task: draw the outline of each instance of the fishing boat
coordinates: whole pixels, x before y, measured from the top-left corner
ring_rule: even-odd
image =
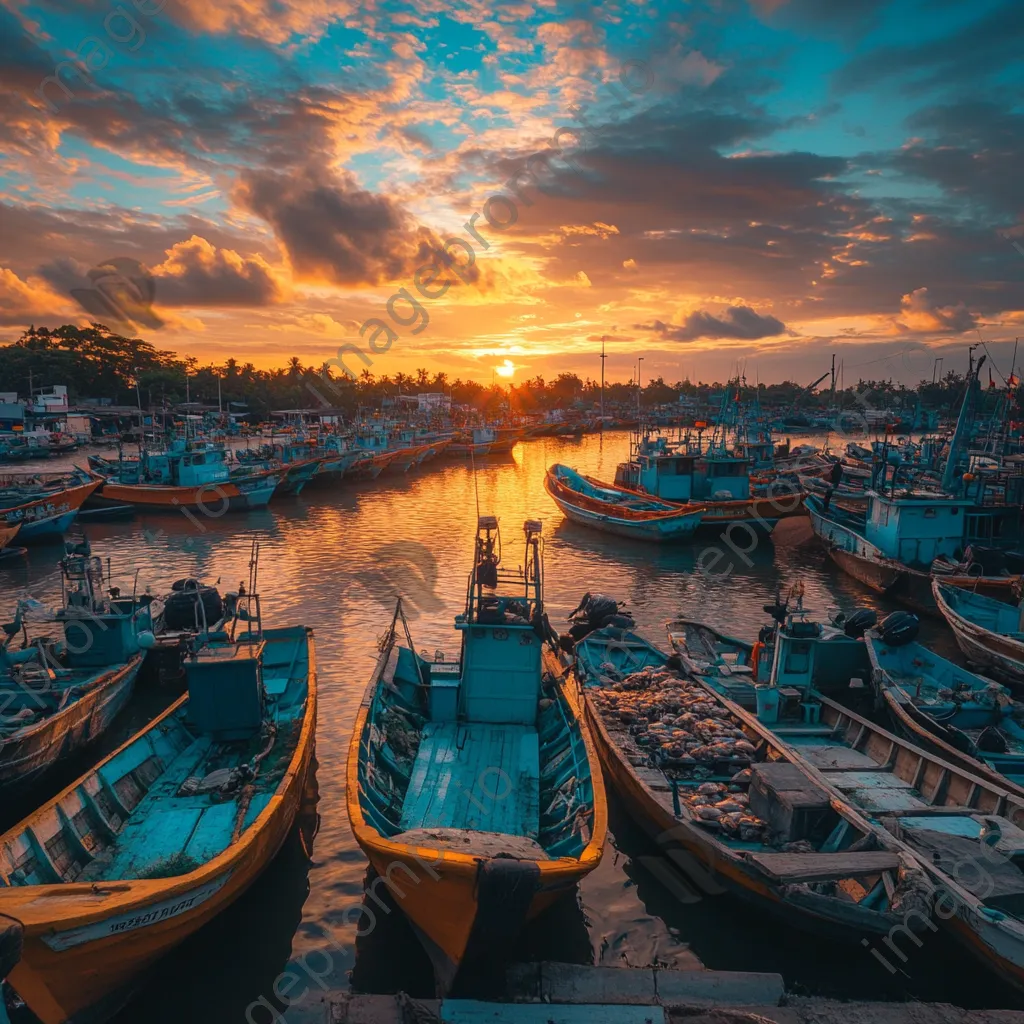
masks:
[[[705,514],[702,508],[685,508],[644,495],[602,484],[563,465],[555,464],[548,471],[545,478],[545,489],[562,512],[571,521],[609,533],[637,540],[662,541],[686,540],[692,537]]]
[[[201,441],[175,439],[164,453],[141,451],[138,459],[108,460],[96,455],[89,455],[90,466],[103,477],[99,494],[106,504],[126,504],[149,510],[179,510],[198,511],[210,516],[218,516],[226,511],[244,510],[266,506],[285,475],[281,469],[256,467],[232,471],[224,446]]]
[[[953,630],[958,645],[969,662],[982,668],[1008,683],[1016,685],[1024,685],[1024,633],[1021,622],[1022,612],[1018,606],[995,600],[965,588],[953,587],[936,579],[933,584],[934,597],[939,611]]]
[[[318,473],[328,456],[319,454],[305,439],[265,444],[256,449],[238,449],[234,455],[247,477],[254,470],[264,473],[275,473],[279,478],[275,493],[279,495],[299,495],[305,487]],[[236,469],[231,476],[236,477],[242,475]]]
[[[12,526],[0,526],[0,559],[12,553],[16,550],[23,550],[10,547],[11,543],[17,535],[20,529],[20,524],[16,524]]]
[[[345,477],[357,480],[372,480],[378,478],[384,471],[395,457],[396,452],[384,450],[377,452],[369,450],[359,452],[359,457],[348,469]]]
[[[522,927],[574,887],[600,860],[606,832],[607,811],[600,769],[577,701],[558,681],[566,666],[548,645],[552,637],[543,608],[540,522],[526,521],[523,568],[512,571],[502,567],[497,518],[482,516],[479,523],[464,612],[456,616],[455,627],[462,639],[459,660],[446,660],[440,651],[431,660],[417,652],[399,602],[356,718],[348,762],[348,811],[356,840],[413,925],[433,962],[439,989],[448,989],[465,960],[501,957]]]
[[[86,500],[103,485],[103,478],[80,468],[73,471],[53,474],[3,474],[0,478],[0,527],[20,526],[19,536],[22,542],[59,538],[73,523]]]
[[[826,506],[825,500],[811,493],[805,501],[814,534],[822,541],[830,558],[844,571],[868,587],[924,614],[937,615],[938,611],[931,586],[936,573],[948,584],[968,587],[986,594],[1012,597],[1016,575],[980,576],[968,565],[958,568],[972,532],[979,532],[979,519],[987,518],[986,513],[977,511],[973,499],[955,499],[939,493],[927,494],[909,493],[899,498],[868,491],[866,511],[861,515],[837,505]]]
[[[765,493],[758,494],[752,489],[749,456],[725,449],[722,437],[705,440],[700,430],[695,437],[685,433],[676,439],[641,431],[632,439],[630,460],[617,466],[614,486],[635,495],[646,495],[680,508],[703,509],[699,531],[719,533],[733,524],[742,524],[761,535],[770,534],[781,519],[803,515],[803,494],[784,483],[774,482]],[[601,488],[609,485],[595,481]]]
[[[866,633],[865,641],[871,662],[873,683],[901,732],[914,743],[949,762],[1002,787],[1024,793],[1024,704],[1014,701],[1008,689],[987,678],[975,674],[951,662],[916,642],[888,644],[877,631]]]
[[[718,692],[747,710],[756,709],[756,684],[766,681],[771,671],[771,658],[761,656],[765,645],[744,642],[697,620],[679,618],[666,623],[669,643],[680,660],[685,673],[701,677]]]
[[[188,693],[98,765],[0,837],[0,916],[20,925],[23,949],[6,981],[43,1024],[110,1018],[127,999],[147,968],[231,904],[272,861],[295,822],[314,747],[317,694],[312,631],[303,626],[263,629],[255,583],[229,632],[199,637],[186,662]]]
[[[360,457],[360,453],[350,445],[347,439],[334,434],[321,437],[317,451],[321,458],[313,480],[314,483],[336,483],[341,480],[349,469]]]
[[[457,433],[447,448],[447,454],[466,457],[480,457],[510,452],[521,439],[521,433],[515,432],[502,434],[498,429],[490,427],[479,427]]]
[[[819,725],[813,732],[781,729],[775,730],[794,756],[825,785],[833,789],[868,818],[885,827],[928,875],[928,911],[915,913],[917,924],[934,932],[943,927],[970,952],[1019,989],[1024,989],[1024,875],[1020,865],[1024,849],[1024,797],[943,759],[826,698],[819,699]],[[893,956],[904,962],[906,955],[892,939],[914,924],[909,913],[875,952],[887,965]]]
[[[868,660],[867,645],[851,636],[839,641],[828,629],[806,619],[807,611],[788,614],[775,631],[772,678],[767,686],[758,687],[757,718],[736,707],[737,714],[767,727],[788,758],[799,765],[840,803],[887,832],[898,843],[902,857],[913,859],[915,906],[905,907],[899,924],[883,939],[878,955],[906,958],[893,943],[894,936],[944,927],[978,957],[1019,988],[1024,988],[1024,875],[1019,864],[1024,851],[1024,797],[1009,777],[1000,784],[893,734],[846,706],[863,687],[864,669],[850,657],[858,646]],[[820,692],[813,678],[827,667],[834,683],[846,676],[850,688],[843,705]],[[922,889],[919,872],[924,872],[927,883]],[[829,652],[840,656],[829,662]]]
[[[28,601],[19,602],[13,622],[4,626],[4,642],[0,648],[0,793],[21,789],[99,738],[127,703],[148,647],[152,646],[161,619],[161,603],[135,593],[135,574],[130,594],[115,586],[99,557],[91,555],[87,544],[70,547],[61,564],[63,604],[56,612],[39,614]],[[63,638],[58,641],[49,638],[29,639],[27,619],[59,624]],[[22,648],[14,651],[11,645],[20,632],[23,638]]]
[[[638,824],[667,849],[692,882],[710,894],[733,893],[797,927],[840,938],[887,934],[916,907],[924,873],[887,833],[817,782],[763,723],[701,681],[686,678],[670,668],[668,656],[630,630],[604,629],[590,634],[576,645],[575,671],[604,773]]]

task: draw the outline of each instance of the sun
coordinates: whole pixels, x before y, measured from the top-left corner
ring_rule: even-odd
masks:
[[[516,366],[509,360],[505,359],[502,365],[495,367],[495,371],[499,377],[510,378],[515,374]]]

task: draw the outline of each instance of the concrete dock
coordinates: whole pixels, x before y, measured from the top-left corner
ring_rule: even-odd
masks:
[[[787,995],[779,974],[649,968],[611,968],[547,962],[515,965],[508,970],[504,998],[496,1001],[415,999],[406,995],[367,995],[355,993],[281,1011],[274,1024],[548,1024],[1024,1024],[1024,1012],[1005,1010],[967,1010],[940,1003],[844,1002]]]

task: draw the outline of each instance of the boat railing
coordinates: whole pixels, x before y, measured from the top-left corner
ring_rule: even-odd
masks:
[[[261,602],[258,590],[258,563],[260,548],[259,541],[253,539],[251,547],[249,566],[249,580],[247,588],[241,587],[235,604],[231,634],[237,642],[250,642],[263,636]],[[208,632],[208,626],[205,622],[205,606],[200,600],[197,604],[202,610],[204,618],[204,633]],[[244,635],[237,630],[239,622],[245,622]]]

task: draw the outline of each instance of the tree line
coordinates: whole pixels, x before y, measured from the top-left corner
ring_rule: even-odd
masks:
[[[116,405],[140,405],[146,409],[170,408],[186,401],[222,405],[263,418],[273,410],[317,407],[328,404],[351,416],[360,408],[394,405],[402,396],[440,392],[450,395],[454,405],[469,406],[491,415],[506,410],[531,413],[574,408],[597,411],[601,400],[600,382],[562,371],[550,381],[538,376],[516,383],[489,386],[425,369],[378,375],[365,370],[356,381],[333,372],[328,365],[307,366],[295,355],[283,367],[267,370],[231,358],[219,365],[199,366],[197,359],[158,349],[144,339],[121,336],[100,323],[84,327],[65,325],[53,329],[29,327],[16,342],[0,347],[0,390],[28,395],[30,388],[66,383],[72,402],[106,399]],[[888,381],[862,380],[844,390],[813,392],[792,381],[752,386],[730,382],[699,383],[652,378],[642,387],[641,400],[644,409],[676,403],[680,395],[713,412],[725,388],[740,388],[747,402],[755,395],[765,411],[810,412],[832,405],[842,409],[857,409],[865,406],[913,410],[917,405],[951,414],[959,404],[965,384],[965,376],[949,370],[940,381],[922,381],[916,389]],[[608,414],[627,415],[637,408],[637,386],[635,381],[606,384],[603,401]]]

